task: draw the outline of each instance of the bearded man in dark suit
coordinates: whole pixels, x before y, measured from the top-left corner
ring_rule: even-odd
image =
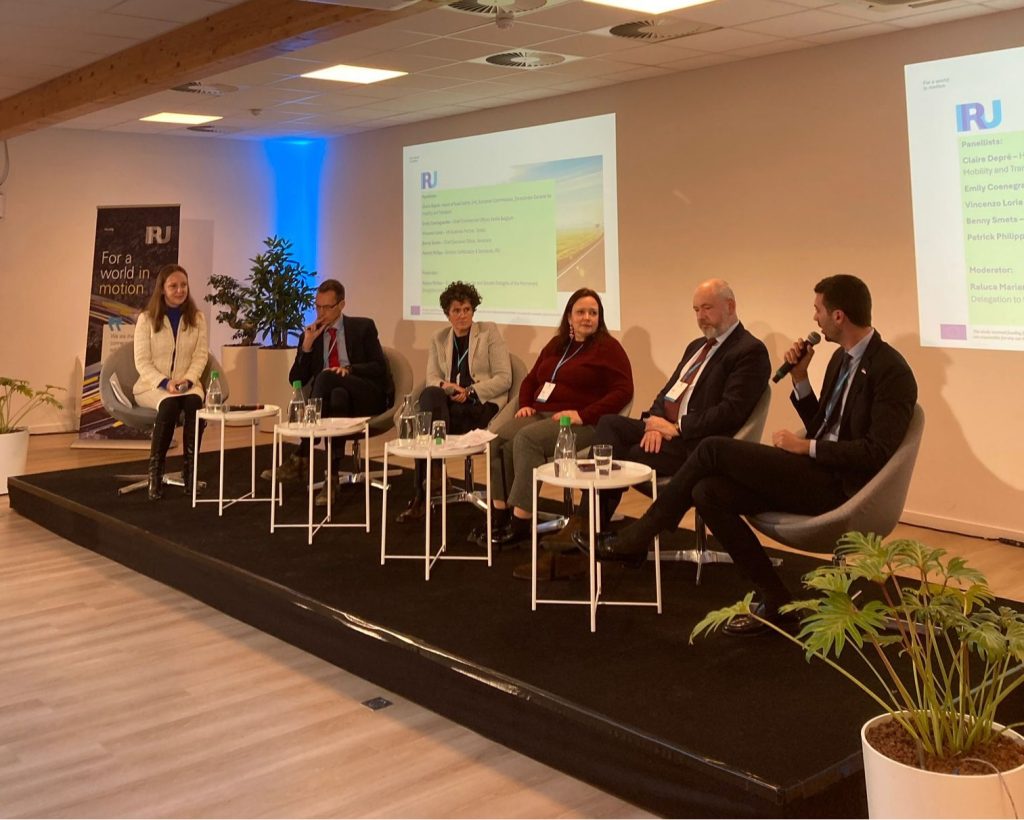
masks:
[[[593,444],[612,444],[614,459],[638,462],[653,467],[659,475],[674,475],[705,436],[732,436],[745,424],[765,390],[770,373],[769,357],[764,344],[746,330],[737,317],[736,298],[728,283],[719,278],[702,282],[693,293],[693,310],[701,335],[689,343],[670,378],[638,420],[615,414],[603,416],[598,423]],[[546,554],[537,567],[543,577],[567,577],[586,572],[586,563],[574,548],[590,549],[586,531],[587,511],[584,504],[561,532],[542,541],[550,551],[570,550],[558,559]],[[602,538],[622,495],[623,490],[602,490],[600,504]],[[530,564],[517,569],[516,576],[530,578]]]
[[[792,598],[743,516],[774,510],[815,516],[840,506],[866,484],[888,461],[905,437],[917,399],[916,379],[902,355],[884,341],[871,324],[871,295],[866,285],[855,276],[839,275],[825,278],[815,286],[814,318],[826,340],[839,344],[827,367],[820,400],[809,384],[807,370],[815,350],[799,338],[786,353],[793,382],[792,402],[805,426],[804,436],[784,429],[774,433],[771,446],[712,436],[700,443],[641,519],[599,545],[601,559],[634,561],[644,553],[656,533],[674,527],[692,505],[758,591],[766,619],[782,622],[778,609]],[[734,619],[725,631],[741,635],[755,634],[768,629],[751,618]]]

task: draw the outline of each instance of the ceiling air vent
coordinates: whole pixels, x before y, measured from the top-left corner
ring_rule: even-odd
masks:
[[[188,126],[187,130],[200,133],[209,134],[230,134],[235,133],[240,129],[210,124],[204,124],[202,125]]]
[[[613,26],[595,33],[606,34],[614,37],[641,41],[651,43],[664,42],[719,30],[720,26],[693,23],[681,20],[663,19],[646,19]]]
[[[457,0],[447,5],[447,8],[479,15],[494,15],[500,11],[518,14],[536,10],[552,4],[545,0],[504,0],[504,2],[480,2],[476,0]]]
[[[941,5],[949,2],[952,0],[840,0],[841,3],[848,5],[855,5],[862,8],[866,8],[883,13],[888,9],[906,7],[915,9],[920,8],[928,8]]]
[[[566,57],[560,54],[522,50],[491,55],[485,58],[485,62],[493,65],[518,69],[535,69],[553,66],[566,62]]]
[[[200,81],[192,81],[174,87],[170,90],[178,92],[218,97],[238,90],[237,86],[227,84],[211,83],[204,83]]]

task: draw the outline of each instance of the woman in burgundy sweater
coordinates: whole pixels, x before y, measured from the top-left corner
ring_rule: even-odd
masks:
[[[519,395],[519,408],[514,419],[497,431],[497,437],[492,443],[492,487],[495,498],[494,505],[494,544],[506,544],[529,537],[532,512],[532,471],[553,456],[561,417],[568,416],[571,420],[578,450],[591,445],[596,423],[602,415],[618,413],[632,400],[633,383],[630,363],[622,346],[607,330],[600,298],[595,291],[584,287],[573,293],[567,302],[556,336],[547,343],[522,384]],[[486,533],[474,531],[473,540],[483,541]]]

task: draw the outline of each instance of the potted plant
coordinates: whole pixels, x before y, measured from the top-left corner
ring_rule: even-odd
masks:
[[[961,559],[913,540],[898,539],[887,542],[875,534],[846,533],[837,547],[840,564],[820,566],[803,577],[803,585],[818,597],[792,602],[781,610],[803,616],[796,634],[764,619],[752,606],[752,593],[734,605],[710,613],[692,629],[691,641],[741,615],[753,617],[802,648],[808,661],[814,657],[834,668],[879,705],[884,714],[866,723],[861,733],[870,817],[1013,817],[1024,805],[1024,738],[996,722],[996,710],[1024,680],[1019,668],[1024,658],[1024,615],[1011,608],[988,606],[995,599],[983,575]],[[837,661],[846,648],[860,657],[856,672]],[[878,590],[878,598],[865,594],[864,586]]]
[[[310,283],[317,273],[308,271],[291,256],[292,243],[275,235],[264,240],[266,251],[253,258],[248,287],[252,301],[249,317],[257,331],[272,348],[288,348],[288,334],[298,335],[305,323],[305,313],[314,306],[316,288]]]
[[[211,291],[204,296],[205,301],[221,308],[216,317],[217,321],[228,325],[234,332],[232,339],[235,344],[246,346],[255,345],[257,330],[256,323],[252,317],[254,302],[252,288],[230,276],[214,274],[209,278],[208,284]]]
[[[22,420],[36,408],[47,405],[61,410],[63,406],[52,391],[63,389],[52,385],[46,385],[44,390],[36,390],[25,380],[0,377],[0,495],[7,494],[7,477],[24,473],[27,461],[29,433],[27,427],[18,427]],[[15,410],[14,399],[19,396],[23,399],[19,407]]]
[[[230,276],[214,274],[208,280],[210,291],[204,297],[205,301],[221,308],[215,317],[218,322],[228,325],[234,332],[231,343],[222,346],[221,365],[232,388],[232,394],[239,404],[255,404],[257,400],[257,347],[255,343],[257,332],[256,324],[252,317],[254,301],[251,287]]]
[[[266,251],[253,257],[248,286],[253,303],[248,317],[255,325],[257,334],[262,335],[265,345],[258,352],[257,377],[257,394],[259,402],[286,407],[291,396],[288,375],[294,354],[288,343],[289,334],[298,335],[305,324],[305,314],[315,304],[315,288],[312,283],[316,273],[307,271],[292,256],[292,242],[273,235],[264,240]],[[272,431],[273,420],[266,420],[260,427],[265,431]]]

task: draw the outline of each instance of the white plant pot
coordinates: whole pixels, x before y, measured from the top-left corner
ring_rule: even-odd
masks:
[[[8,433],[0,434],[0,495],[8,495],[8,477],[22,475],[25,471],[27,463],[29,436],[28,428]]]
[[[296,348],[279,349],[269,348],[259,348],[257,354],[257,383],[258,403],[273,404],[281,408],[283,420],[287,421],[287,412],[292,393],[292,389],[288,380],[288,375],[296,354]],[[277,416],[261,420],[260,428],[261,432],[272,432]]]
[[[1015,802],[1018,812],[1024,811],[1024,765],[998,775],[955,775],[931,772],[908,766],[886,757],[871,746],[866,737],[866,732],[877,723],[890,719],[889,715],[882,715],[867,722],[862,728],[861,735],[869,818],[1016,818],[1013,806]],[[1007,735],[1024,745],[1024,737],[1009,729]]]
[[[252,345],[223,345],[222,350],[221,362],[230,392],[230,404],[251,405],[258,403],[257,390],[258,383],[257,356],[258,346]]]

